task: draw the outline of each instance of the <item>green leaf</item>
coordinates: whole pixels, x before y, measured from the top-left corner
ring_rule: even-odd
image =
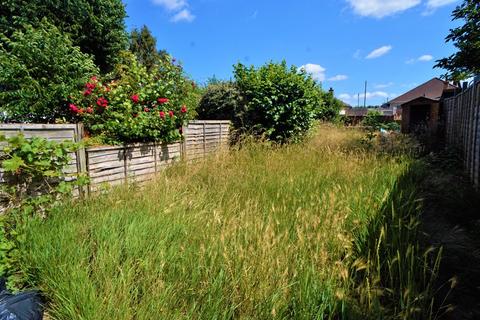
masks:
[[[10,172],[17,172],[21,167],[25,165],[25,163],[19,156],[15,155],[12,158],[5,160],[2,162],[2,167],[5,171]]]

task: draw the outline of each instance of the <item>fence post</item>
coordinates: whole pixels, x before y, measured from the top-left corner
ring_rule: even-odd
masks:
[[[127,144],[123,144],[123,152],[124,172],[124,176],[125,184],[128,184],[128,173],[127,156],[127,151],[128,147]]]
[[[204,150],[203,155],[204,159],[206,156],[206,124],[207,123],[203,122],[203,152]]]
[[[219,135],[218,148],[220,149],[222,146],[222,122],[219,122]]]
[[[77,174],[88,174],[87,165],[87,160],[85,146],[82,144],[76,152],[76,156]],[[83,139],[84,133],[84,127],[82,123],[77,123],[75,128],[74,141],[79,144]],[[79,189],[79,194],[80,198],[84,198],[85,194],[89,192],[89,188],[82,185]]]
[[[188,129],[188,123],[187,126],[182,125],[182,129],[183,141],[181,142],[180,149],[180,157],[182,160],[183,161],[187,161],[187,145]]]

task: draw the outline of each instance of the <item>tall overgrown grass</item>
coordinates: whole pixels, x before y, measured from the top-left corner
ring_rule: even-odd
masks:
[[[29,285],[40,289],[46,295],[50,317],[57,319],[331,319],[429,318],[432,314],[431,281],[438,263],[430,250],[425,253],[418,247],[417,234],[419,202],[415,195],[415,183],[422,166],[407,157],[378,155],[360,148],[358,131],[321,127],[312,138],[302,144],[279,147],[257,144],[243,145],[239,150],[219,154],[197,164],[181,164],[169,169],[145,186],[123,187],[82,202],[70,203],[58,208],[47,220],[33,219],[27,225],[27,239],[20,248],[24,254],[20,269],[27,274]]]

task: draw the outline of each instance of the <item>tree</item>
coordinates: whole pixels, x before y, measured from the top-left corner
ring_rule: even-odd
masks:
[[[140,31],[136,28],[131,31],[130,36],[130,51],[135,54],[140,64],[144,65],[147,69],[147,71],[150,71],[157,65],[160,58],[160,54],[156,47],[156,39],[151,33],[147,26],[144,25]]]
[[[331,87],[330,90],[326,92],[324,92],[323,97],[324,102],[318,110],[317,115],[317,119],[322,120],[329,121],[334,120],[339,117],[340,110],[345,104],[334,96],[334,91]]]
[[[121,0],[1,0],[0,5],[0,33],[10,37],[16,29],[21,29],[24,24],[36,26],[40,24],[41,20],[45,17],[60,30],[69,34],[73,44],[80,47],[82,52],[93,55],[96,63],[103,71],[109,71],[115,64],[118,52],[127,48],[128,39],[124,23],[126,15],[125,7]]]
[[[446,69],[448,73],[447,77],[453,80],[461,80],[480,73],[480,2],[477,0],[464,0],[463,4],[459,5],[452,13],[453,20],[464,20],[464,24],[456,28],[450,30],[450,34],[446,38],[446,42],[452,42],[458,50],[455,54],[437,61],[436,67]]]
[[[0,108],[4,120],[19,122],[53,122],[60,118],[70,118],[65,98],[76,90],[93,75],[99,72],[90,55],[81,52],[79,47],[75,47],[67,35],[63,33],[44,18],[36,28],[26,25],[23,31],[18,30],[14,32],[10,38],[3,37],[0,46]]]

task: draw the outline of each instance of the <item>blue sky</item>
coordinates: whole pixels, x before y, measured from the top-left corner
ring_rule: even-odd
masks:
[[[364,80],[368,81],[367,104],[380,104],[434,77],[442,75],[442,70],[432,68],[436,60],[454,52],[454,48],[443,41],[453,24],[450,14],[460,0],[275,0],[124,0],[127,8],[127,25],[129,29],[146,24],[157,39],[159,49],[165,49],[182,62],[188,75],[198,82],[204,82],[213,75],[221,79],[230,79],[232,75],[232,65],[238,62],[246,64],[260,65],[270,60],[279,61],[285,59],[287,63],[305,67],[326,89],[333,87],[337,96],[353,105],[357,105],[357,92],[363,100]]]

